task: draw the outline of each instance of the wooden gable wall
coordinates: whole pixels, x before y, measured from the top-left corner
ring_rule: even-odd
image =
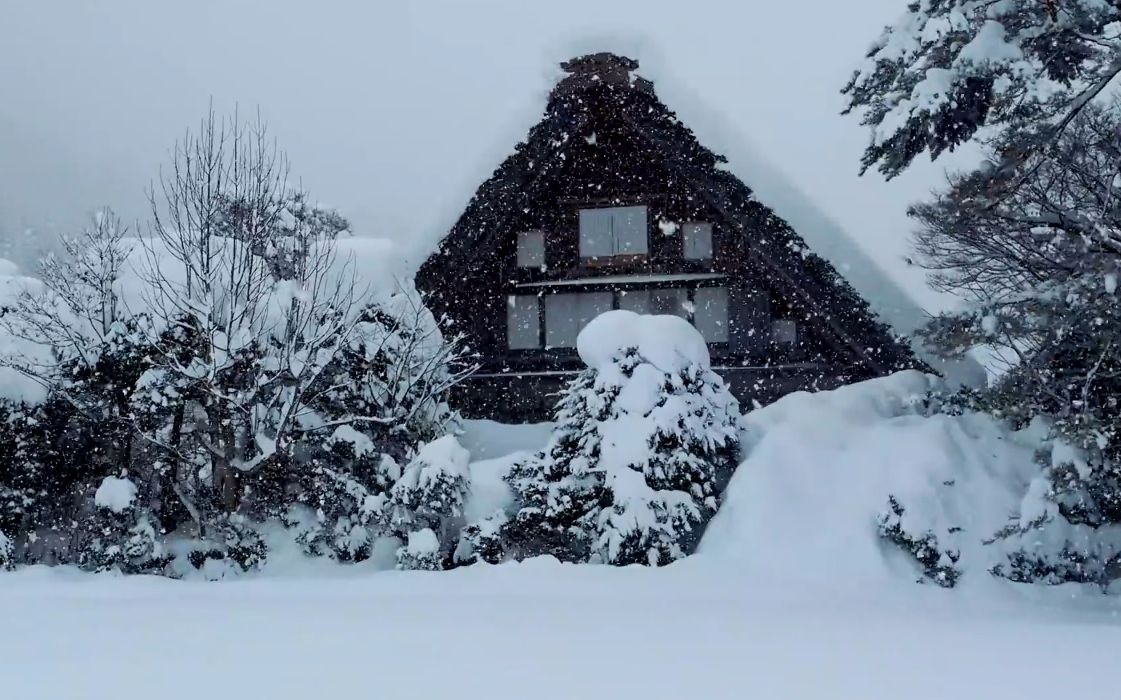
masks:
[[[467,285],[457,285],[460,303],[448,309],[459,321],[486,362],[507,362],[520,367],[533,365],[531,353],[506,351],[506,299],[518,283],[534,283],[609,275],[643,275],[691,272],[713,272],[727,275],[726,285],[750,294],[763,293],[771,300],[773,315],[797,319],[802,335],[795,351],[743,354],[742,361],[780,361],[792,355],[805,362],[851,362],[851,358],[836,358],[836,348],[807,317],[807,311],[782,292],[749,255],[749,240],[733,223],[725,220],[685,179],[650,152],[650,146],[610,109],[594,112],[581,133],[569,133],[556,138],[560,161],[521,208],[508,214],[500,230],[493,232],[493,246],[481,246],[462,276]],[[581,267],[578,254],[578,211],[584,206],[644,204],[648,207],[649,259],[638,265]],[[711,263],[684,259],[680,229],[667,236],[658,224],[660,220],[673,222],[700,221],[712,223],[715,253]],[[517,232],[542,229],[546,242],[546,269],[520,268],[516,265]],[[571,351],[552,350],[550,358],[537,364],[563,365],[572,357]]]

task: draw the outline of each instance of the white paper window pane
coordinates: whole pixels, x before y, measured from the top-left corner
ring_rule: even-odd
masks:
[[[579,213],[579,250],[581,258],[611,257],[614,251],[614,246],[612,236],[612,209],[582,209]]]
[[[687,289],[656,289],[650,291],[650,309],[648,313],[662,315],[675,315],[687,319],[689,315]]]
[[[525,268],[539,268],[546,264],[544,234],[539,230],[519,232],[517,243],[517,266]]]
[[[630,206],[608,209],[612,214],[612,227],[615,254],[620,255],[645,254],[648,252],[647,207],[643,206]]]
[[[729,341],[728,289],[721,287],[703,287],[696,290],[694,296],[694,325],[708,343],[723,343]]]
[[[690,260],[706,260],[713,258],[713,237],[712,224],[705,222],[690,222],[683,225],[683,235],[684,257]]]
[[[540,347],[540,325],[538,301],[538,297],[533,295],[508,296],[507,305],[507,328],[508,348],[513,349],[531,349]]]
[[[650,291],[645,289],[635,289],[631,290],[623,290],[619,292],[619,308],[641,314],[650,314]]]
[[[578,334],[588,322],[600,314],[613,309],[613,292],[593,292],[595,293],[553,294],[545,297],[546,332],[546,343],[548,347],[566,348],[575,347]]]
[[[797,322],[791,319],[775,319],[772,323],[771,335],[774,342],[781,345],[793,346],[797,341]]]

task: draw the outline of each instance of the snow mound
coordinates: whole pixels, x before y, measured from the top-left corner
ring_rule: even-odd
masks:
[[[904,574],[915,580],[919,575],[918,565],[879,535],[880,518],[890,512],[889,497],[904,505],[903,524],[908,531],[934,533],[942,545],[960,552],[959,568],[966,573],[962,582],[987,571],[1003,555],[999,547],[983,545],[1016,514],[1033,475],[1039,471],[1032,458],[1042,439],[1036,430],[1012,432],[985,415],[927,415],[926,393],[944,386],[938,378],[911,370],[817,394],[795,393],[745,416],[744,459],[726,490],[720,510],[709,527],[699,549],[702,556],[736,560],[759,576],[782,581],[863,583]]]
[[[421,530],[408,533],[406,549],[409,553],[417,556],[428,555],[439,552],[439,542],[437,537],[433,530],[429,528],[425,528]]]
[[[129,479],[109,476],[105,478],[96,491],[94,500],[97,507],[106,509],[119,514],[131,507],[137,495],[137,486]]]
[[[709,357],[707,346],[701,334],[687,321],[677,316],[665,315],[642,315],[626,310],[615,310],[601,314],[588,323],[578,336],[577,349],[580,357],[588,367],[595,369],[606,368],[624,349],[635,348],[645,360],[664,372],[676,372],[688,366],[697,365],[708,369]]]

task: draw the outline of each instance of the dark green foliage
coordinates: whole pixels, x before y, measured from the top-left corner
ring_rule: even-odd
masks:
[[[656,367],[635,348],[620,349],[608,367],[589,368],[573,379],[557,405],[555,432],[544,450],[515,465],[507,477],[518,506],[502,529],[506,553],[514,557],[548,554],[565,561],[660,565],[682,558],[693,550],[707,521],[716,512],[717,498],[733,468],[737,450],[738,406],[721,380],[707,367],[692,363],[666,370]]]
[[[925,579],[945,588],[953,588],[962,573],[956,566],[960,558],[960,552],[948,549],[940,545],[936,535],[932,532],[912,533],[905,530],[902,519],[906,510],[894,496],[889,496],[889,510],[880,516],[878,524],[880,536],[897,546],[910,555],[922,568]]]
[[[1048,143],[1121,69],[1110,27],[1121,19],[1121,9],[1114,3],[1091,0],[1008,0],[1000,2],[975,2],[971,0],[921,0],[906,5],[906,14],[884,31],[843,91],[848,99],[848,111],[860,112],[873,137],[862,158],[863,169],[875,166],[889,178],[899,174],[923,151],[933,158],[974,138],[982,127],[992,127],[1019,143]]]

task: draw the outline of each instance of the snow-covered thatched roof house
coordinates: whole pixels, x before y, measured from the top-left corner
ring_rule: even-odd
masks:
[[[480,358],[481,370],[460,389],[459,404],[467,415],[522,420],[544,417],[553,399],[548,395],[581,366],[575,350],[577,332],[593,317],[612,308],[681,315],[695,325],[708,342],[715,366],[743,402],[767,402],[794,390],[831,387],[917,365],[913,355],[829,261],[815,254],[803,237],[767,206],[657,98],[653,83],[637,75],[637,61],[602,52],[563,63],[566,74],[550,94],[544,118],[477,191],[460,218],[417,274],[418,288],[428,293],[434,312],[450,316]]]

